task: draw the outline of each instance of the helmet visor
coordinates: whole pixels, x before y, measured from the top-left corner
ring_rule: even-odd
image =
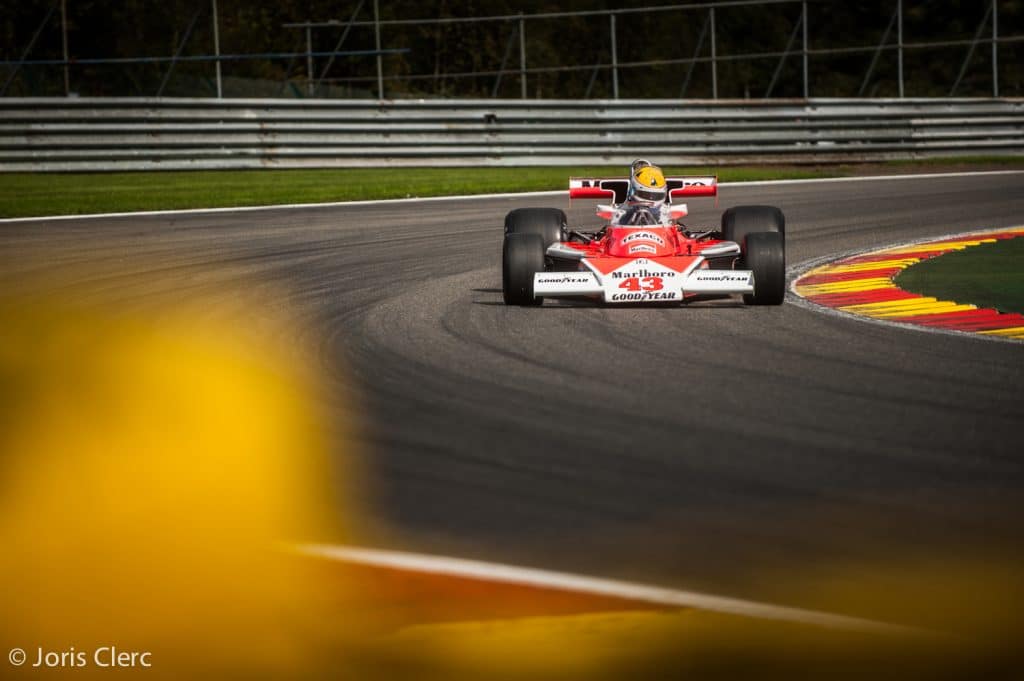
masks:
[[[636,187],[633,192],[634,198],[647,201],[656,202],[664,201],[666,194],[665,188],[646,188]]]

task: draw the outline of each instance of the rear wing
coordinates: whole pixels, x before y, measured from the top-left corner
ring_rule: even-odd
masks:
[[[597,199],[612,198],[614,203],[618,204],[626,201],[630,180],[618,178],[570,178],[569,199]],[[675,198],[698,197],[717,197],[718,176],[679,176],[666,178],[669,204]]]

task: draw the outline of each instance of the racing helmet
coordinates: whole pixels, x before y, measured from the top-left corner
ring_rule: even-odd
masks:
[[[649,204],[664,202],[667,194],[666,180],[660,168],[643,159],[637,159],[631,166],[630,182],[627,200],[632,202],[651,203]]]

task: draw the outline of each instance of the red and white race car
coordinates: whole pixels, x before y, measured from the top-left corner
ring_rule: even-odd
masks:
[[[722,216],[720,230],[691,230],[680,222],[687,214],[687,206],[672,201],[688,197],[709,197],[717,195],[717,177],[666,177],[667,190],[664,201],[650,206],[626,201],[629,179],[570,178],[569,198],[609,198],[612,203],[598,206],[596,214],[606,222],[597,232],[568,229],[565,212],[554,208],[519,208],[506,214],[503,250],[503,294],[506,305],[541,305],[544,298],[586,297],[607,303],[683,303],[701,295],[742,294],[745,303],[756,305],[781,305],[785,294],[785,220],[782,211],[773,206],[739,206],[728,209]]]

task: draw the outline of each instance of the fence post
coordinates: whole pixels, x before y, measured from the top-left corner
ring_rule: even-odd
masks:
[[[898,47],[897,51],[898,55],[898,98],[904,98],[904,68],[903,59],[904,53],[903,26],[903,11],[902,0],[897,0],[897,43]]]
[[[522,12],[520,12],[518,25],[519,31],[520,63],[521,98],[526,100],[527,96],[526,54],[525,41],[525,23]]]
[[[333,50],[315,83],[316,90],[318,89],[325,78],[335,59],[335,55],[342,47],[352,27],[353,23],[357,18],[362,9],[365,0],[360,0],[352,14]]]
[[[11,70],[3,86],[0,86],[0,96],[3,96],[15,78],[20,69],[24,64],[27,58],[51,17],[59,5],[53,4],[37,28],[21,55],[18,61]]]
[[[689,84],[700,53],[709,28],[709,20],[705,20],[700,32],[692,58],[688,66],[687,73],[680,91],[680,98],[684,98],[687,92]]]
[[[988,6],[982,19],[978,26],[972,42],[969,47],[956,79],[948,95],[949,97],[953,97],[968,70],[970,62],[983,33],[985,26],[988,22],[990,13],[992,12],[995,6],[993,1],[993,4]]]
[[[312,54],[312,30],[307,21],[306,32],[307,60],[307,95],[312,97],[314,93],[313,59]]]
[[[375,42],[375,49],[377,50],[376,61],[378,92],[378,100],[384,100],[384,90],[382,68],[381,42],[379,12],[379,5],[378,0],[374,0],[374,20]]]
[[[858,98],[863,96],[869,84],[883,49],[888,43],[890,35],[897,19],[897,14],[894,12],[878,45],[874,53],[857,95]]]
[[[773,73],[773,75],[764,97],[766,99],[770,98],[781,74],[783,68],[788,57],[792,51],[797,34],[803,23],[803,14],[797,22],[787,41],[785,49]]]
[[[803,95],[805,99],[809,99],[809,91],[808,62],[809,58],[808,49],[808,6],[806,0],[802,4],[802,25],[803,79]]]
[[[516,35],[515,29],[513,29],[506,44],[506,48],[504,52],[502,61],[494,84],[492,89],[491,98],[496,98],[499,90],[502,79],[506,69]]]
[[[616,13],[610,13],[611,50],[612,64],[612,86],[613,99],[619,99],[618,63],[617,56]]]
[[[222,99],[222,76],[220,56],[219,33],[218,17],[217,0],[211,0],[212,6],[214,53],[217,58],[215,62],[216,70],[216,90],[218,99]]]
[[[169,81],[173,71],[191,35],[202,12],[201,6],[195,13],[192,18],[177,49],[170,62],[168,68],[156,93],[157,98],[161,97],[164,90]]]
[[[595,66],[590,76],[586,90],[584,94],[584,99],[589,99],[591,94],[598,75],[600,70],[600,66]]]
[[[998,59],[997,51],[998,47],[998,25],[997,0],[992,0],[992,57],[993,91],[993,97],[999,97]]]
[[[709,8],[710,15],[709,16],[711,40],[710,44],[711,48],[712,84],[712,98],[717,100],[718,96],[717,65],[716,36],[715,19],[715,8],[713,6]]]
[[[68,44],[67,23],[66,0],[61,0],[61,20],[62,42],[62,51],[64,63],[63,68],[64,89],[65,97],[70,96],[69,75],[69,53]]]

